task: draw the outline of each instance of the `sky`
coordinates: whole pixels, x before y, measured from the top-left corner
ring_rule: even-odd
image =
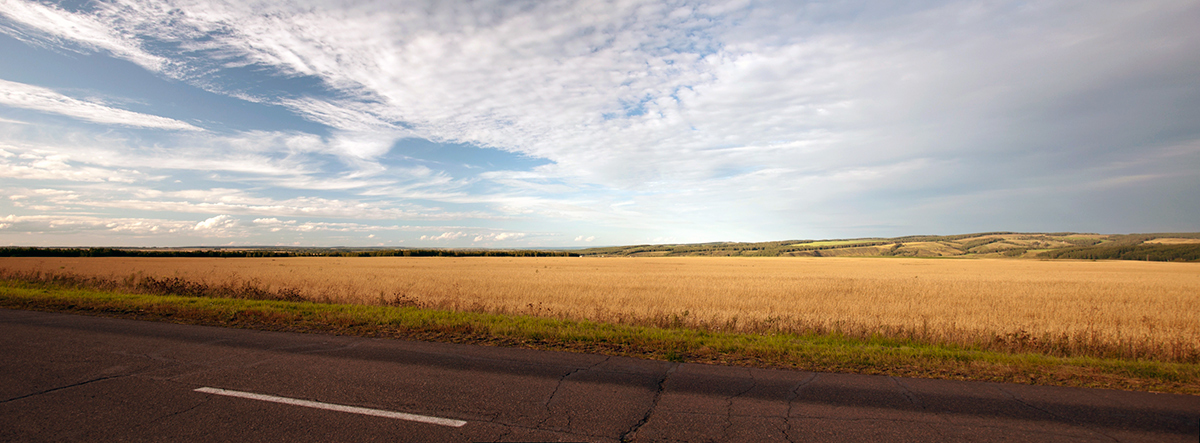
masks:
[[[340,246],[509,248],[848,238],[999,231],[1128,233],[1200,232],[1200,1],[638,1],[422,1],[0,0],[0,246]]]

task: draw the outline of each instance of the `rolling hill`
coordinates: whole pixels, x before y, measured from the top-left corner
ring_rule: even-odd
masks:
[[[743,242],[723,242],[692,244],[639,245],[595,248],[572,251],[585,256],[743,256],[766,257],[790,256],[827,257],[847,256],[860,257],[1018,257],[1056,259],[1122,259],[1164,261],[1200,261],[1200,233],[1115,234],[990,232],[984,233],[943,236],[906,236],[902,237],[819,240],[797,240],[747,243]]]

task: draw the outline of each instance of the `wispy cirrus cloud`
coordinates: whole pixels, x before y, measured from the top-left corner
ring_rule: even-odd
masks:
[[[110,217],[72,214],[25,216],[11,215],[0,216],[0,240],[21,245],[22,234],[49,234],[66,239],[103,235],[111,239],[145,239],[161,245],[188,245],[196,242],[233,240],[237,244],[262,244],[261,239],[279,238],[278,235],[291,235],[293,239],[302,239],[306,236],[333,236],[337,238],[355,238],[376,243],[401,244],[415,240],[442,242],[458,240],[493,245],[524,238],[529,234],[523,232],[501,231],[483,227],[459,226],[407,226],[345,222],[303,221],[293,219],[257,218],[250,220],[227,214],[220,214],[198,220],[125,217]],[[426,233],[418,238],[417,233]]]
[[[57,131],[43,131],[32,125],[0,126],[0,135],[8,139],[7,149],[23,157],[6,160],[15,168],[37,172],[45,176],[48,172],[32,163],[35,158],[52,157],[58,161],[56,171],[64,179],[78,178],[91,181],[96,174],[82,174],[81,169],[90,168],[94,172],[99,168],[113,171],[112,177],[124,176],[118,170],[156,171],[153,176],[161,177],[171,171],[194,171],[230,175],[229,180],[241,180],[299,189],[338,190],[379,187],[424,178],[438,180],[436,172],[417,166],[403,169],[405,180],[379,177],[381,165],[370,168],[357,167],[338,171],[335,150],[327,139],[313,134],[291,131],[254,131],[220,134],[209,132],[186,131],[170,133],[148,140],[126,134],[68,128]]]
[[[146,218],[108,217],[85,215],[42,215],[24,216],[11,214],[0,218],[0,223],[5,224],[0,234],[27,232],[52,233],[104,232],[122,235],[168,235],[186,233],[195,231],[197,221]]]
[[[266,98],[344,132],[349,140],[361,140],[406,130],[429,140],[470,142],[548,157],[556,140],[546,139],[550,130],[584,123],[594,128],[609,115],[622,117],[699,79],[703,52],[713,51],[716,45],[705,31],[714,20],[651,1],[612,4],[548,3],[529,10],[528,5],[482,4],[466,9],[440,2],[385,9],[369,5],[332,8],[233,2],[165,2],[118,1],[97,3],[93,10],[81,14],[106,24],[115,32],[178,45],[188,56],[173,61],[201,72],[232,66],[252,65],[275,70],[282,76],[315,76],[342,98],[292,97]],[[346,144],[351,155],[377,155],[386,142]],[[36,29],[49,29],[40,16],[14,15]]]
[[[166,58],[151,54],[142,49],[140,43],[130,36],[134,34],[116,32],[109,23],[95,16],[73,13],[51,4],[17,0],[0,0],[0,17],[6,18],[12,24],[7,26],[0,24],[0,32],[28,42],[46,44],[55,43],[59,45],[80,46],[87,49],[109,51],[114,55],[134,62],[148,69],[159,71],[165,68],[167,62]]]
[[[867,157],[902,162],[927,153],[959,152],[976,137],[1003,135],[988,116],[1008,109],[1043,108],[1070,94],[1089,94],[1140,70],[1127,62],[1148,53],[1176,51],[1143,37],[1177,29],[1195,9],[1164,3],[1091,7],[1052,2],[1039,8],[945,3],[890,9],[879,15],[869,7],[826,8],[810,6],[779,15],[778,5],[716,2],[510,3],[456,4],[436,1],[397,9],[366,4],[337,6],[195,1],[158,2],[125,0],[101,3],[88,15],[122,33],[180,45],[191,55],[175,61],[201,70],[252,64],[284,76],[307,76],[321,80],[333,95],[268,98],[343,133],[348,156],[377,157],[402,132],[432,140],[474,143],[550,159],[562,166],[547,173],[605,185],[681,187],[731,171],[748,171],[783,162],[827,169],[846,167],[849,159]],[[1156,31],[1140,25],[1150,14],[1166,27]],[[1090,63],[1096,68],[1083,71],[1066,67]],[[1060,27],[1061,16],[1076,18]]]
[[[279,199],[254,194],[245,190],[227,188],[162,191],[144,187],[110,186],[96,187],[40,188],[29,190],[13,189],[8,194],[23,196],[12,204],[18,207],[52,207],[95,210],[106,209],[110,210],[189,214],[249,215],[263,217],[304,217],[308,218],[374,220],[457,220],[470,219],[491,220],[504,218],[504,216],[478,211],[455,211],[406,203],[396,204],[371,200],[306,197]]]
[[[170,243],[173,237],[189,240],[231,238],[251,236],[279,230],[257,223],[246,224],[240,219],[225,213],[197,221],[154,218],[104,217],[84,215],[6,216],[0,218],[0,237],[9,232],[20,231],[73,235],[103,233],[110,235],[155,238]],[[390,228],[353,223],[333,223],[315,222],[297,223],[293,222],[285,225],[287,230],[294,232],[316,232],[320,231],[365,233],[386,231]]]
[[[133,169],[125,168],[108,168],[71,164],[70,157],[66,155],[33,151],[17,155],[0,149],[0,177],[22,180],[60,180],[78,182],[109,182],[132,183],[154,179],[150,175]]]
[[[91,122],[143,128],[190,131],[203,131],[203,129],[185,122],[164,117],[124,110],[93,102],[81,100],[67,96],[46,88],[0,79],[0,104],[20,108],[62,115]]]

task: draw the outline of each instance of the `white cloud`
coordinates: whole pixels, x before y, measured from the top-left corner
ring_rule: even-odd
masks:
[[[58,236],[82,232],[88,232],[103,235],[134,235],[139,236],[152,235],[175,236],[189,234],[195,230],[195,222],[173,220],[114,217],[104,217],[85,215],[52,215],[20,216],[11,214],[0,219],[4,221],[10,231],[19,231]]]
[[[706,44],[703,29],[709,20],[701,17],[670,17],[671,10],[656,3],[590,4],[544,4],[526,11],[502,7],[489,11],[464,11],[441,2],[431,2],[427,7],[385,8],[367,5],[333,9],[270,4],[120,1],[100,4],[90,15],[61,13],[107,24],[113,34],[145,36],[227,61],[275,68],[284,74],[320,77],[328,85],[356,99],[326,102],[309,97],[278,100],[312,119],[355,135],[348,140],[376,138],[405,126],[423,138],[479,143],[546,156],[546,130],[600,121],[605,113],[621,113],[626,105],[670,93],[687,82],[700,59],[693,54],[677,54],[672,46]],[[372,155],[379,143],[360,144],[350,141],[345,147],[351,155]],[[24,19],[44,30],[52,27],[36,18]],[[684,40],[674,33],[693,33]],[[194,58],[179,63],[204,63]]]
[[[423,235],[419,238],[422,240],[437,241],[454,240],[459,238],[466,237],[468,234],[460,231],[458,232],[445,232],[439,235],[434,236],[430,235]]]
[[[218,215],[200,222],[195,225],[194,229],[198,231],[226,231],[235,227],[239,224],[239,221],[235,218],[229,215]]]
[[[43,131],[33,127],[0,127],[0,136],[13,143],[3,147],[11,154],[28,154],[40,157],[55,156],[70,160],[52,171],[47,171],[8,157],[0,155],[0,162],[7,160],[13,165],[29,169],[9,171],[8,176],[39,175],[45,178],[54,173],[61,179],[84,181],[108,181],[157,180],[174,171],[196,171],[210,174],[214,179],[260,186],[264,184],[285,188],[330,191],[356,190],[365,194],[379,195],[428,197],[449,193],[467,183],[421,165],[391,166],[344,155],[336,145],[338,139],[327,139],[313,134],[290,131],[253,131],[218,134],[207,132],[184,132],[167,134],[164,141],[152,143],[110,132],[92,132],[71,128],[57,128],[53,131]],[[330,160],[329,155],[341,155],[343,168]]]
[[[410,204],[381,202],[372,200],[347,200],[316,197],[302,197],[279,199],[257,195],[239,189],[223,188],[158,192],[144,188],[122,186],[118,187],[85,187],[72,190],[42,189],[34,191],[42,200],[36,203],[23,203],[28,206],[39,205],[67,205],[100,209],[209,214],[216,213],[259,216],[260,224],[269,224],[278,217],[310,217],[369,220],[430,220],[497,219],[502,217],[482,212],[449,211],[435,207],[427,207]]]
[[[149,175],[136,170],[95,167],[78,165],[67,155],[33,151],[24,153],[19,156],[0,150],[0,177],[27,180],[63,180],[83,182],[109,182],[130,183],[155,179]]]
[[[54,5],[49,5],[38,2],[17,0],[0,0],[0,15],[19,26],[9,27],[0,22],[0,32],[22,40],[35,42],[47,38],[54,40],[68,41],[92,49],[108,50],[116,56],[132,61],[150,70],[162,70],[167,63],[164,58],[148,53],[140,48],[140,43],[128,36],[133,33],[122,33],[114,30],[111,23],[96,17],[68,12]]]
[[[588,236],[586,237],[582,236],[578,236],[573,240],[576,242],[592,242],[595,238],[595,236]]]
[[[420,237],[421,240],[436,241],[441,241],[458,240],[456,239],[471,237],[471,241],[475,243],[484,242],[519,240],[526,237],[527,233],[513,232],[480,232],[473,234],[461,231],[454,232],[448,231],[438,235],[424,235]]]
[[[713,43],[723,28],[720,20],[653,3],[612,5],[546,4],[527,10],[460,11],[435,2],[428,9],[376,10],[369,6],[336,9],[214,3],[178,2],[170,26],[160,26],[162,7],[132,1],[116,3],[98,12],[120,30],[152,33],[154,38],[186,44],[290,74],[315,76],[354,98],[331,101],[308,97],[280,99],[280,103],[341,131],[332,145],[350,157],[370,158],[384,152],[397,136],[401,121],[415,135],[435,140],[477,143],[549,158],[561,164],[544,172],[554,176],[575,176],[590,182],[624,187],[705,179],[718,168],[755,168],[777,159],[780,150],[750,145],[743,151],[715,151],[710,148],[779,139],[810,140],[814,136],[772,123],[802,121],[820,110],[837,109],[846,99],[833,94],[846,73],[838,64],[814,79],[809,59],[835,56],[834,47],[854,44],[850,41],[810,44],[811,49],[768,47],[722,51]],[[542,191],[571,192],[567,185],[543,185]],[[750,85],[725,94],[723,99],[718,85]],[[210,37],[203,44],[192,41],[198,34]],[[872,54],[864,54],[850,62],[858,64]]]
[[[295,220],[283,221],[276,218],[272,217],[273,218],[256,218],[251,222],[257,225],[270,225],[293,224],[297,222]]]
[[[168,118],[118,109],[97,103],[75,99],[46,88],[0,79],[0,104],[43,112],[54,113],[97,123],[147,128],[192,131],[202,131],[202,129],[184,122]]]
[[[52,243],[67,246],[76,246],[92,244],[107,245],[137,244],[144,245],[187,245],[208,244],[215,239],[241,238],[240,243],[261,244],[265,241],[291,243],[296,239],[316,239],[315,245],[330,244],[328,238],[352,239],[363,238],[373,239],[383,232],[405,233],[458,228],[479,232],[495,237],[496,233],[487,233],[489,229],[480,227],[375,225],[352,222],[335,222],[284,220],[276,218],[259,218],[246,225],[230,214],[217,215],[198,221],[74,214],[29,216],[10,214],[0,218],[0,239],[21,244],[45,244],[44,239],[51,239]],[[447,231],[440,235],[427,235],[424,239],[451,241],[469,236],[466,231]],[[70,196],[70,192],[42,188],[40,194]],[[388,239],[400,244],[404,239]],[[345,245],[339,239],[334,244]]]
[[[517,239],[522,238],[526,235],[523,233],[501,233],[494,235],[494,239],[498,241],[502,241],[512,239]]]

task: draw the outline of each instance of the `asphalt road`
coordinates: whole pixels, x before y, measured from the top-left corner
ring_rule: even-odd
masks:
[[[1194,396],[739,368],[516,349],[320,335],[263,332],[0,309],[0,441],[666,441],[1106,441],[1197,442],[1200,438],[1200,397]]]

